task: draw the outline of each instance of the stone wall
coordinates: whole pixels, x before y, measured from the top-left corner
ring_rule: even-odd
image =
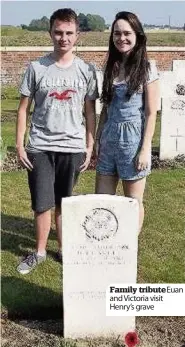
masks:
[[[1,47],[1,77],[2,85],[15,85],[19,84],[22,75],[25,69],[29,62],[38,58],[52,51],[52,47]],[[172,64],[173,60],[185,60],[185,47],[148,47],[148,54],[150,59],[155,60],[159,71],[172,70]],[[76,50],[76,54],[83,59],[88,62],[93,62],[99,68],[103,67],[106,57],[107,47],[79,47]]]

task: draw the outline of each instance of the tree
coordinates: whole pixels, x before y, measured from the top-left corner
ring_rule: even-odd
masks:
[[[42,30],[44,30],[48,31],[49,30],[49,26],[50,24],[49,19],[45,16],[43,17],[42,17],[40,21],[41,23]]]
[[[24,24],[21,24],[21,28],[24,30],[28,29],[28,26]]]
[[[87,16],[82,13],[81,12],[78,16],[80,30],[83,31],[104,31],[106,28],[105,20],[101,16],[97,15],[88,14]],[[21,24],[22,29],[26,29],[32,31],[37,31],[41,30],[44,31],[48,31],[49,29],[49,19],[45,16],[44,16],[40,19],[34,19],[30,22],[29,26],[27,26],[23,24]]]
[[[83,13],[81,13],[78,15],[79,27],[81,31],[88,31],[87,18]]]
[[[88,31],[104,31],[106,28],[105,22],[104,18],[100,17],[102,16],[96,15],[87,14],[87,21]]]
[[[29,26],[27,26],[23,24],[21,25],[22,29],[26,29],[32,31],[40,31],[40,30],[44,31],[48,31],[49,29],[49,19],[45,16],[44,16],[40,19],[34,19],[30,22]]]

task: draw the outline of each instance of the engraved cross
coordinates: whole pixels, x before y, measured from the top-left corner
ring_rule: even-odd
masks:
[[[178,138],[181,137],[185,137],[185,136],[181,135],[179,135],[178,131],[178,127],[177,130],[177,134],[176,135],[172,135],[169,137],[175,137],[176,139],[176,151],[178,151]]]

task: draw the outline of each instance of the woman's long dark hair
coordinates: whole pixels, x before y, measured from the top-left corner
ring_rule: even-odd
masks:
[[[116,76],[119,72],[119,68],[122,61],[123,56],[114,45],[113,38],[114,26],[118,19],[122,19],[127,21],[130,25],[134,31],[136,35],[136,44],[133,49],[130,53],[128,58],[125,63],[125,79],[128,80],[128,88],[127,95],[128,99],[136,92],[140,89],[140,87],[145,85],[148,77],[149,65],[147,56],[146,45],[146,41],[147,39],[142,26],[139,20],[135,14],[128,12],[123,11],[117,14],[111,28],[111,33],[109,41],[109,47],[108,56],[105,68],[103,86],[101,100],[103,103],[108,104],[111,102],[113,95],[113,81]]]

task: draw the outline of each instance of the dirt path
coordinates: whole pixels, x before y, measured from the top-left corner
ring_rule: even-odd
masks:
[[[75,347],[123,347],[124,344],[121,338],[117,341],[109,339],[69,340],[64,340],[61,336],[61,330],[62,323],[60,320],[36,321],[25,321],[27,320],[12,321],[8,319],[2,319],[2,339],[1,346],[4,347]],[[136,323],[138,333],[140,340],[139,347],[185,347],[185,317],[138,317]]]

